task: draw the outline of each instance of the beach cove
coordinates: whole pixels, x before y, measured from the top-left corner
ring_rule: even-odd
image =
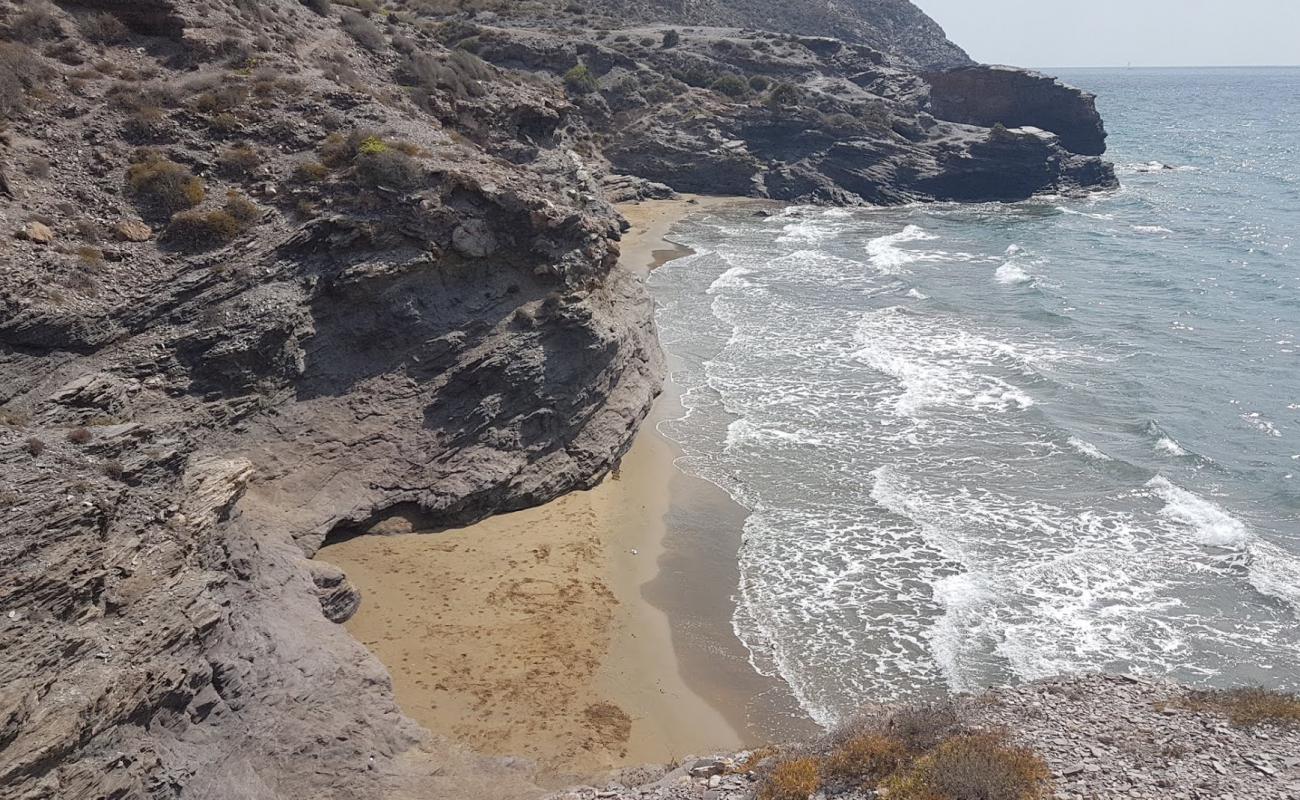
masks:
[[[400,708],[423,726],[486,754],[523,756],[563,783],[564,777],[763,742],[791,728],[792,704],[780,682],[756,674],[731,628],[737,572],[735,556],[746,511],[717,486],[681,472],[674,464],[680,451],[656,429],[659,422],[682,414],[677,388],[670,379],[619,468],[593,490],[573,492],[543,506],[493,517],[467,527],[443,531],[359,536],[323,547],[317,558],[342,568],[362,593],[362,606],[346,627],[389,668]],[[663,263],[691,252],[667,239],[671,228],[689,214],[742,200],[692,197],[620,206],[631,225],[622,242],[622,264],[644,276]]]

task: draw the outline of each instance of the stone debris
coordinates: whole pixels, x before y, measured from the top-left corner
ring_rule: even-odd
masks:
[[[1300,729],[1267,728],[1254,730],[1234,727],[1211,713],[1190,710],[1177,705],[1188,689],[1168,682],[1103,675],[1091,675],[1045,681],[958,697],[958,710],[970,726],[1007,730],[1012,739],[1035,750],[1053,770],[1050,796],[1056,800],[1221,800],[1232,797],[1255,800],[1300,800]],[[546,800],[591,800],[596,797],[612,800],[752,800],[765,766],[761,761],[753,771],[738,771],[741,765],[749,766],[750,751],[704,758],[687,758],[680,766],[661,775],[638,773],[641,782],[621,782],[626,773],[614,773],[601,788],[577,787],[552,795]],[[851,792],[836,797],[865,800],[872,795]]]

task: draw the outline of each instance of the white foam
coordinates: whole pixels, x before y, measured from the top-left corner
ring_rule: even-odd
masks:
[[[866,247],[870,263],[883,274],[890,275],[900,274],[906,265],[927,258],[927,252],[903,249],[897,246],[905,242],[932,240],[938,238],[915,225],[907,225],[902,231],[889,235],[878,237],[869,241]]]
[[[1076,451],[1090,458],[1101,461],[1108,461],[1113,460],[1093,444],[1075,436],[1070,436],[1067,440],[1067,444]]]
[[[1281,434],[1273,423],[1265,418],[1258,412],[1249,412],[1239,415],[1241,419],[1253,428],[1258,431],[1272,437],[1281,437]]]
[[[1218,505],[1196,494],[1177,486],[1163,476],[1158,475],[1145,484],[1166,504],[1160,511],[1163,516],[1192,530],[1198,543],[1203,545],[1228,549],[1243,549],[1248,542],[1249,533],[1245,525]]]
[[[917,288],[913,287],[908,290],[906,294],[907,297],[920,300],[928,299],[929,296],[919,291]]]
[[[1185,456],[1189,454],[1176,440],[1166,435],[1162,435],[1156,441],[1153,446],[1155,450],[1175,456]]]
[[[1261,593],[1281,600],[1295,608],[1300,608],[1300,560],[1293,555],[1267,542],[1256,540],[1250,544],[1250,561],[1248,569],[1248,581]]]
[[[861,346],[854,356],[875,370],[896,379],[904,390],[895,398],[894,407],[901,416],[914,417],[925,409],[935,407],[956,407],[998,411],[1022,410],[1033,405],[1033,398],[1025,391],[1000,377],[980,371],[978,367],[998,367],[1032,375],[1035,357],[1008,343],[995,341],[958,328],[947,319],[910,314],[902,307],[892,306],[865,314],[859,324],[857,339]]]
[[[798,221],[784,224],[783,233],[774,240],[779,243],[805,243],[818,244],[834,238],[839,234],[839,227],[826,224],[815,219],[805,219]]]
[[[1032,281],[1033,277],[1028,273],[1018,264],[1013,261],[1007,261],[997,268],[995,275],[998,282],[1007,285],[1023,284]]]
[[[1056,210],[1061,213],[1068,215],[1084,217],[1097,220],[1109,221],[1114,219],[1114,214],[1103,214],[1081,211],[1064,206],[1057,206]]]
[[[1170,229],[1162,226],[1154,225],[1133,225],[1132,228],[1135,232],[1145,234],[1171,234],[1174,232]]]
[[[707,293],[711,295],[729,288],[742,288],[750,286],[750,282],[745,280],[746,277],[754,274],[754,270],[743,266],[732,266],[716,278],[708,288]]]

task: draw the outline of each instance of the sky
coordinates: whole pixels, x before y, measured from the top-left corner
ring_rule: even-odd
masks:
[[[978,61],[1032,67],[1127,66],[1300,65],[1300,0],[911,0],[942,25],[950,38]]]

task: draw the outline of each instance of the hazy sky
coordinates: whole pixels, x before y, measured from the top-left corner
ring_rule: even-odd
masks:
[[[1037,67],[1070,66],[1300,65],[1300,0],[912,0],[943,26],[949,37],[979,61]]]

